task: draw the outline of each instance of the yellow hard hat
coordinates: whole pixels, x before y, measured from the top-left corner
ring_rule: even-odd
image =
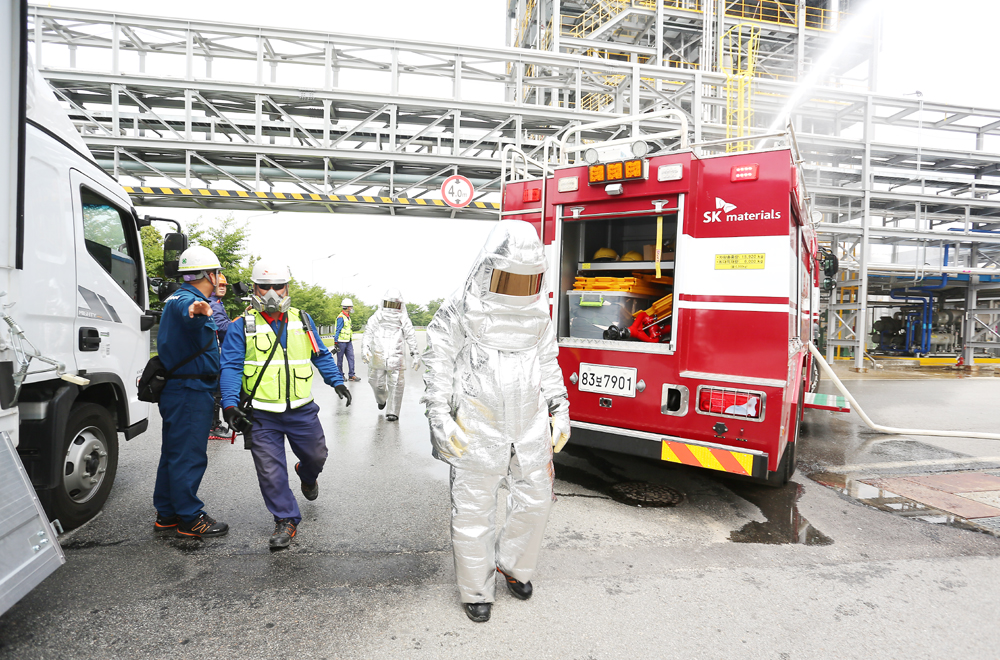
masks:
[[[643,255],[636,251],[630,251],[621,257],[621,261],[643,261]]]
[[[593,257],[594,261],[604,260],[613,261],[618,261],[619,259],[616,251],[607,247],[603,247],[596,251]]]

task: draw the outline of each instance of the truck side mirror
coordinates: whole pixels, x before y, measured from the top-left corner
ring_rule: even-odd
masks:
[[[179,264],[180,255],[187,249],[188,244],[186,235],[179,233],[172,232],[165,235],[164,242],[164,272],[167,277],[177,277]]]
[[[249,293],[249,287],[245,283],[237,282],[232,285],[232,289],[235,293],[238,298],[246,297]]]

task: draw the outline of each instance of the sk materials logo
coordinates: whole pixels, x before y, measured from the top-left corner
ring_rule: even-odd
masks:
[[[735,222],[755,220],[776,219],[781,219],[781,211],[772,210],[750,213],[743,213],[735,214],[730,212],[736,210],[737,206],[722,199],[723,198],[715,197],[716,211],[706,211],[703,215],[704,219],[703,223],[723,222],[723,217],[726,222]]]

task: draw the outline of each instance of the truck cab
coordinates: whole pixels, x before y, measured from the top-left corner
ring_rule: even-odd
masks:
[[[149,331],[156,318],[147,311],[147,285],[139,229],[143,225],[123,188],[97,165],[75,127],[59,105],[47,83],[28,63],[23,30],[25,3],[14,2],[0,11],[0,32],[10,47],[3,50],[0,80],[9,102],[0,106],[0,200],[0,318],[0,473],[4,495],[0,500],[0,614],[65,561],[55,533],[79,526],[99,513],[111,492],[118,466],[119,434],[127,440],[147,430],[150,404],[138,401],[137,380],[150,355]]]

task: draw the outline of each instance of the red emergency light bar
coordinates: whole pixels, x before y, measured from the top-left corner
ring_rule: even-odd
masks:
[[[735,166],[731,167],[731,182],[746,181],[753,181],[758,179],[759,170],[759,166],[756,162],[752,164],[748,164]]]
[[[763,419],[765,397],[763,393],[735,389],[701,386],[698,392],[698,404],[697,409],[699,413],[746,419],[759,420]]]
[[[588,166],[588,183],[592,185],[599,185],[603,184],[645,179],[645,162],[641,159],[632,159],[624,161],[620,161],[603,164],[592,165]]]

